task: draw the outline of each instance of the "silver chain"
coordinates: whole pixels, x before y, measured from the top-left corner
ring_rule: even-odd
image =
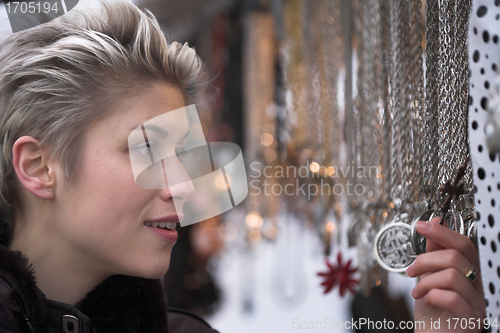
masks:
[[[392,124],[391,137],[391,189],[390,193],[393,200],[415,200],[420,180],[421,173],[417,171],[420,164],[421,122],[420,118],[423,102],[423,87],[421,49],[420,44],[421,40],[420,13],[419,8],[421,3],[408,0],[390,0],[391,61],[392,65],[390,78],[391,102],[389,110]]]
[[[409,1],[410,9],[409,44],[411,48],[410,64],[409,68],[411,72],[411,84],[410,88],[411,100],[410,106],[412,123],[413,153],[413,168],[412,172],[414,201],[419,202],[422,200],[422,186],[423,180],[422,165],[423,167],[422,158],[425,152],[422,148],[423,138],[423,114],[425,99],[424,90],[423,67],[422,49],[421,45],[422,41],[421,10],[422,5],[420,1]]]
[[[380,4],[381,28],[382,50],[382,65],[381,80],[382,86],[381,97],[384,109],[384,112],[382,122],[382,140],[383,140],[381,157],[382,185],[384,188],[384,193],[387,195],[391,195],[391,189],[392,169],[391,156],[392,120],[390,110],[391,94],[389,90],[391,55],[391,47],[392,43],[390,27],[391,27],[390,4],[386,1],[381,1]]]
[[[381,63],[381,20],[379,6],[379,1],[371,1],[369,2],[359,2],[358,12],[356,26],[359,40],[357,44],[358,64],[358,100],[357,107],[360,131],[360,138],[361,145],[359,153],[360,164],[370,171],[373,166],[378,167],[380,164],[380,154],[382,141],[381,130],[382,119],[381,104],[381,72],[382,68]],[[371,174],[361,180],[368,190],[368,197],[372,199],[379,193],[380,178]]]
[[[467,170],[465,178],[466,187],[470,193],[472,186],[472,168],[468,149],[467,124],[468,68],[467,54],[468,56],[467,44],[468,22],[471,6],[470,0],[439,0],[439,46],[438,77],[436,81],[439,96],[438,101],[439,156],[438,171],[438,183],[443,184],[446,180],[451,179],[460,165],[467,159]]]
[[[399,138],[399,134],[401,130],[402,104],[401,96],[403,95],[402,70],[403,70],[401,58],[405,55],[401,55],[400,48],[401,40],[399,28],[399,20],[401,17],[402,2],[399,0],[390,0],[390,12],[391,58],[390,80],[391,98],[389,109],[391,116],[392,127],[391,136],[391,176],[390,195],[393,200],[397,198],[402,199],[403,193],[401,174],[400,168],[401,144]]]
[[[423,145],[425,152],[422,156],[423,183],[425,184],[427,193],[427,199],[431,200],[438,183],[439,142],[438,123],[438,116],[439,94],[438,89],[439,85],[438,81],[439,57],[439,6],[437,1],[426,1],[426,18],[426,101],[424,119],[424,141]]]

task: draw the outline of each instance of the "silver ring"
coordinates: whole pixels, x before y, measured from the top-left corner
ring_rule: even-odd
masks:
[[[471,269],[465,274],[465,278],[466,276],[472,284],[477,278],[477,268],[473,262]]]

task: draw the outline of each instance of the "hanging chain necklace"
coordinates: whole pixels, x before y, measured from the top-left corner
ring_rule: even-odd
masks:
[[[374,246],[377,262],[386,270],[396,272],[402,272],[410,265],[414,258],[411,247],[410,239],[412,218],[421,194],[422,173],[419,169],[421,165],[422,121],[422,114],[424,98],[423,91],[422,55],[420,44],[422,39],[421,30],[420,3],[405,1],[390,1],[390,16],[391,48],[392,63],[390,79],[391,104],[389,109],[391,121],[390,195],[394,205],[394,217],[378,232],[374,242]]]
[[[468,72],[467,43],[468,20],[471,8],[471,1],[447,1],[442,0],[438,2],[430,2],[427,12],[428,22],[428,46],[427,50],[428,60],[428,95],[429,128],[438,128],[436,137],[439,156],[435,171],[429,173],[433,179],[428,179],[428,184],[438,184],[431,187],[431,193],[439,187],[435,203],[439,203],[440,209],[432,211],[432,206],[420,220],[430,221],[434,216],[443,215],[442,219],[449,228],[468,236],[474,243],[476,226],[473,216],[474,206],[472,191],[472,166],[469,152],[467,123]],[[425,252],[425,240],[417,234],[414,225],[412,229],[412,243],[417,254]],[[450,186],[452,178],[460,178],[457,173],[463,173],[463,187],[464,195],[460,196],[455,192],[455,187]],[[435,144],[430,136],[429,145]],[[435,164],[429,164],[429,169],[433,169]],[[438,112],[432,114],[436,105]]]
[[[361,288],[365,295],[369,293],[372,287],[386,280],[386,273],[377,266],[372,245],[375,234],[383,220],[383,213],[380,208],[380,204],[386,196],[385,178],[382,174],[381,165],[383,153],[382,129],[383,121],[382,72],[383,68],[382,57],[382,19],[379,1],[357,2],[355,23],[357,40],[356,47],[358,69],[357,73],[358,95],[356,104],[359,145],[357,159],[366,172],[356,179],[357,184],[361,184],[365,190],[365,194],[362,198],[364,205],[358,205],[351,216],[348,234],[350,246],[357,244],[359,271],[361,275]]]
[[[379,166],[379,172],[369,177],[357,177],[348,172],[344,179],[336,178],[335,182],[349,181],[353,185],[360,184],[366,189],[363,194],[353,193],[349,198],[354,216],[349,226],[349,242],[358,246],[359,260],[363,288],[367,288],[384,278],[377,270],[377,263],[388,271],[403,272],[412,263],[417,254],[425,252],[425,240],[410,230],[417,220],[429,220],[434,216],[445,213],[445,209],[436,209],[451,193],[437,190],[452,178],[463,161],[467,159],[463,183],[466,194],[454,199],[444,219],[449,227],[459,232],[472,234],[475,226],[472,220],[472,171],[468,148],[467,125],[468,69],[467,59],[467,27],[471,4],[470,0],[449,0],[427,1],[425,37],[426,41],[425,86],[422,47],[422,24],[419,1],[405,0],[354,1],[356,17],[355,26],[357,61],[357,97],[352,115],[342,114],[342,106],[337,104],[336,87],[343,65],[348,66],[347,59],[342,60],[343,46],[335,32],[342,30],[340,12],[328,1],[320,1],[301,7],[298,1],[292,1],[286,6],[294,12],[286,23],[290,54],[287,71],[287,81],[293,104],[287,110],[289,116],[283,126],[287,133],[290,145],[287,157],[294,163],[313,160],[325,169],[330,165],[340,166],[342,132],[348,151],[347,166],[357,171],[359,167]],[[327,210],[337,203],[331,192],[321,205]],[[313,21],[321,16],[324,26]],[[342,131],[344,116],[347,130]]]
[[[438,182],[437,175],[439,157],[438,153],[439,149],[438,134],[438,109],[439,98],[438,91],[439,83],[437,75],[438,71],[439,51],[439,6],[437,1],[428,1],[426,11],[426,59],[425,63],[426,67],[426,100],[424,117],[423,144],[422,165],[424,192],[425,198],[429,203],[428,208],[431,208],[431,201],[435,193],[435,187]]]
[[[454,202],[449,213],[442,204],[440,211],[427,210],[413,219],[413,228],[409,227],[407,220],[388,225],[378,233],[375,246],[379,263],[389,271],[404,272],[413,261],[417,254],[425,252],[425,241],[419,237],[414,228],[418,220],[430,220],[434,215],[443,214],[448,227],[462,233],[473,229],[471,209],[471,191],[472,187],[471,164],[468,154],[467,129],[467,98],[468,93],[467,46],[468,17],[470,10],[470,1],[439,0],[439,3],[427,2],[427,57],[427,112],[423,117],[423,100],[416,98],[412,100],[411,107],[415,108],[415,120],[411,125],[413,132],[414,157],[417,165],[422,162],[413,174],[414,179],[412,192],[416,201],[426,199],[430,203],[438,183],[442,185],[451,178],[465,156],[466,162],[464,169],[464,185],[467,195]],[[422,75],[413,75],[411,87],[417,87],[415,96],[423,96],[423,87],[417,79]],[[447,195],[454,194],[443,187],[436,201],[442,203]],[[418,140],[422,139],[425,149],[420,151]],[[423,133],[417,133],[421,122],[423,127]],[[438,164],[435,163],[436,148],[438,148]],[[422,66],[409,66],[410,71]],[[427,157],[425,151],[430,153]]]

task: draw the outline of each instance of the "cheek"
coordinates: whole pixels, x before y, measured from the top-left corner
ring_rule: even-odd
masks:
[[[89,182],[92,186],[91,190],[97,195],[101,194],[106,195],[112,194],[115,196],[122,194],[129,194],[139,188],[134,181],[130,162],[122,157],[111,152],[107,153],[102,153],[98,151],[87,159],[85,164],[83,166],[83,175],[82,180]],[[124,192],[117,192],[121,190]]]
[[[118,156],[96,152],[81,165],[82,167],[78,176],[77,183],[73,190],[74,199],[72,203],[74,211],[80,211],[89,218],[97,219],[101,219],[105,216],[110,218],[119,217],[124,214],[131,215],[135,215],[140,214],[140,208],[144,206],[150,199],[150,191],[147,192],[135,184],[131,168],[129,162]],[[113,221],[106,221],[106,223],[113,223]]]

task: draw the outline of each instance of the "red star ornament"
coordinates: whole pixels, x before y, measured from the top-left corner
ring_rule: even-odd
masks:
[[[342,255],[339,251],[337,258],[338,265],[336,265],[329,262],[328,259],[324,259],[329,269],[327,272],[320,272],[316,275],[325,277],[324,281],[320,284],[325,287],[325,294],[332,290],[335,285],[339,284],[339,293],[342,298],[348,289],[351,293],[356,293],[354,288],[359,282],[359,280],[353,278],[354,273],[357,271],[357,268],[351,268],[352,259],[350,260],[344,265],[342,261]]]

